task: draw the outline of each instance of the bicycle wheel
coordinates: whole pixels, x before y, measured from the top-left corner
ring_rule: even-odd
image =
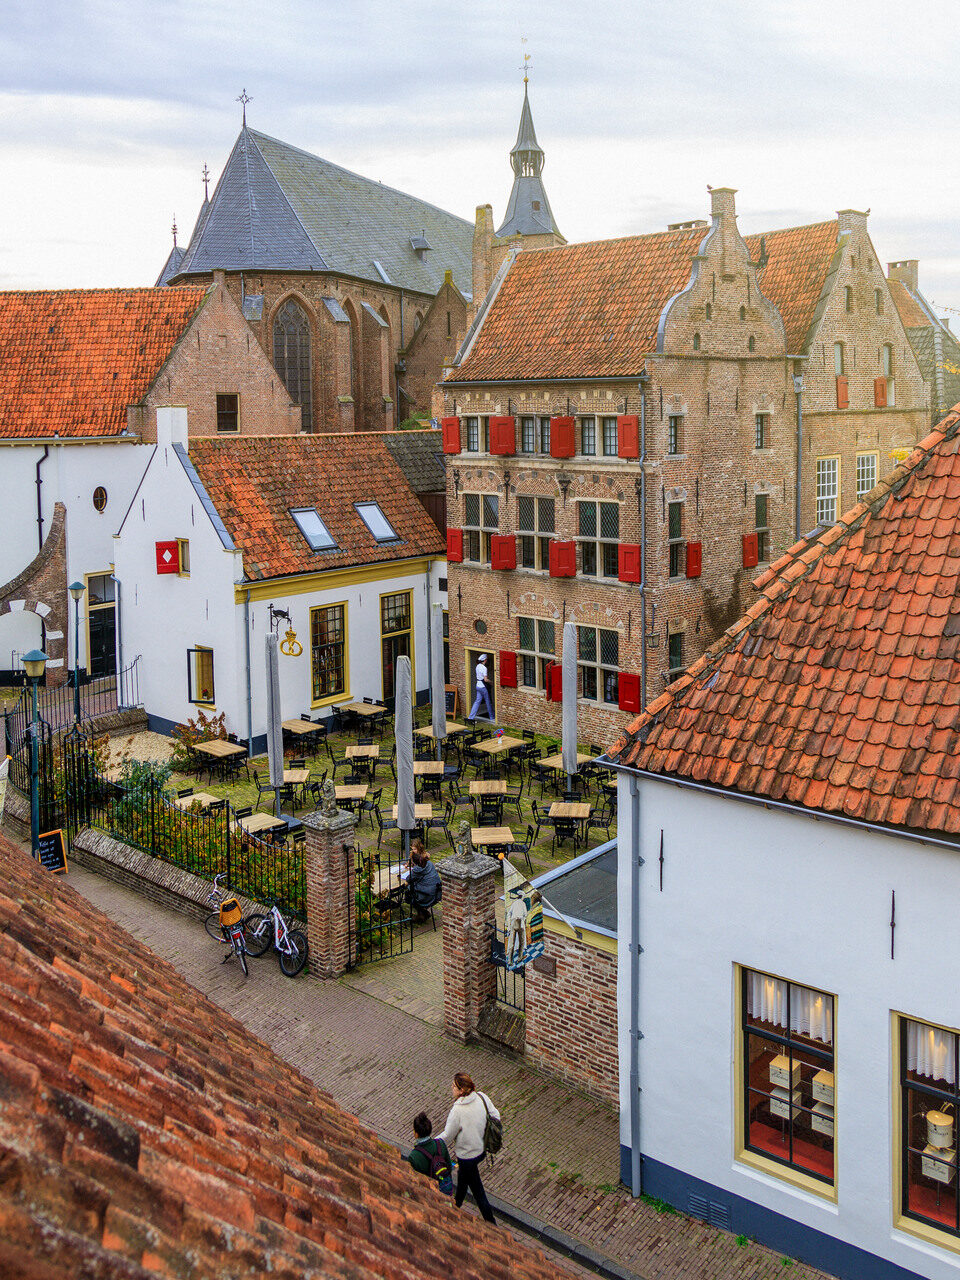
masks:
[[[273,941],[273,930],[272,921],[269,917],[259,914],[253,914],[243,919],[244,935],[244,941],[247,953],[254,957],[260,957],[268,950]]]
[[[279,962],[281,970],[286,976],[293,977],[300,973],[307,963],[308,957],[308,944],[306,936],[298,930],[288,932],[287,940],[291,950],[278,952]]]
[[[219,911],[214,911],[207,916],[204,922],[204,926],[209,935],[219,942],[229,941],[224,936],[219,920]]]
[[[248,976],[248,968],[245,949],[242,940],[234,945],[234,949],[243,971],[245,977]]]

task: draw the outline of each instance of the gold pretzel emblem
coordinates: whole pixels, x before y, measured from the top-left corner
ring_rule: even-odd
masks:
[[[294,630],[291,628],[286,631],[284,640],[279,645],[280,652],[287,656],[300,656],[303,651],[302,645],[298,641]]]

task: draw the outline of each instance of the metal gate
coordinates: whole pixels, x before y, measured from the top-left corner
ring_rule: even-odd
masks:
[[[490,962],[497,967],[497,1002],[525,1015],[525,967],[514,969],[508,968],[504,937],[495,925],[491,930],[491,947]]]
[[[413,952],[413,907],[404,894],[403,885],[397,874],[400,860],[397,854],[381,856],[377,850],[362,851],[356,846],[344,845],[344,855],[347,861],[348,882],[354,903],[349,952],[354,966]]]

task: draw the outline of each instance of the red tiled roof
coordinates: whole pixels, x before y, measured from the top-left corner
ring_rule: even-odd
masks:
[[[925,312],[911,291],[905,283],[899,280],[889,280],[888,284],[890,292],[903,324],[905,328],[925,328],[931,325],[931,319]]]
[[[960,834],[960,433],[959,404],[890,476],[816,541],[796,543],[755,582],[763,595],[737,623],[630,725],[609,753],[623,764],[833,812],[875,823]]]
[[[457,1210],[392,1150],[143,945],[0,835],[0,1275],[50,1280],[82,1276],[118,1280],[151,1275],[296,1280],[308,1275],[357,1280],[514,1277],[518,1280],[554,1280],[559,1268],[534,1248]]]
[[[634,376],[641,370],[644,355],[655,350],[659,317],[667,301],[689,283],[692,261],[708,231],[707,227],[522,252],[508,271],[467,358],[454,376],[461,381],[489,381],[545,378]],[[768,264],[758,277],[765,294],[780,308],[786,329],[788,353],[802,350],[836,246],[838,223],[834,221],[766,233]],[[760,254],[760,235],[745,238],[754,260]]]
[[[445,545],[438,530],[411,489],[385,443],[385,434],[352,434],[190,439],[189,455],[210,498],[243,557],[245,575],[250,580],[429,555],[445,555]],[[314,507],[339,549],[313,552],[289,512],[293,509]],[[377,543],[352,504],[376,501],[400,538],[397,543]]]
[[[110,436],[126,429],[126,407],[141,401],[205,297],[206,286],[171,288],[19,292],[0,293],[0,438]]]

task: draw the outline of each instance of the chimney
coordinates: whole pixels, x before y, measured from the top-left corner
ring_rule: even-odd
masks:
[[[476,308],[483,302],[492,282],[492,265],[493,229],[492,206],[488,204],[476,207],[476,215],[473,245],[473,304]]]
[[[735,203],[736,189],[728,188],[713,188],[711,192],[711,213],[714,221],[721,220],[728,217],[736,218]]]
[[[838,211],[839,232],[866,232],[869,211],[860,211],[852,209],[844,209]]]
[[[177,443],[188,445],[188,414],[186,406],[164,406],[157,408],[156,416],[157,434],[157,444],[162,447]]]
[[[918,260],[913,259],[889,263],[887,267],[887,275],[889,280],[896,280],[901,282],[914,292],[918,291]]]

